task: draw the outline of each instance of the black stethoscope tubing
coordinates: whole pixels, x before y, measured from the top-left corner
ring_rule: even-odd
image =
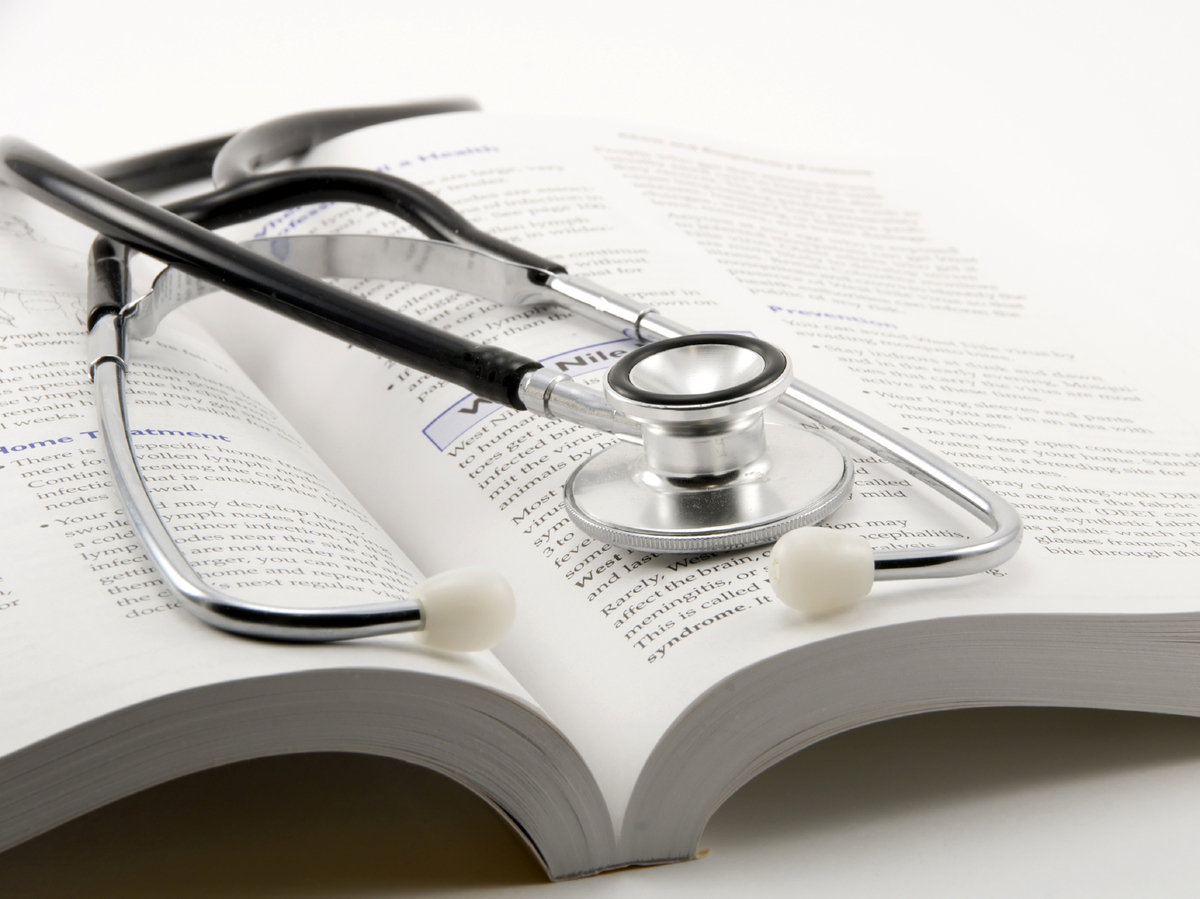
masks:
[[[518,391],[523,374],[541,367],[539,362],[502,348],[478,344],[390,310],[245,249],[201,226],[218,227],[309,202],[337,200],[367,204],[396,213],[432,236],[460,235],[493,253],[547,272],[562,273],[563,268],[484,234],[432,194],[392,176],[350,169],[321,169],[253,176],[239,184],[175,204],[175,211],[158,206],[23,141],[11,138],[0,143],[0,163],[9,180],[39,199],[104,236],[210,282],[223,289],[382,356],[456,384],[485,399],[523,411]],[[101,311],[90,307],[89,321]]]
[[[242,131],[162,149],[93,167],[92,173],[130,192],[145,193],[164,190],[192,182],[208,181],[221,186],[241,180],[261,167],[292,156],[297,156],[330,139],[374,124],[427,115],[480,110],[479,104],[468,98],[450,98],[411,103],[308,111],[271,120]]]

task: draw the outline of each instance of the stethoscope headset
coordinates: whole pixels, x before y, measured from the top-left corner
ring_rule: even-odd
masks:
[[[623,439],[587,459],[569,476],[564,489],[566,513],[584,532],[607,544],[659,553],[718,552],[772,543],[769,580],[780,601],[814,616],[845,608],[868,594],[874,581],[967,575],[994,568],[1016,553],[1022,530],[1018,513],[988,488],[893,430],[794,378],[788,356],[764,340],[736,334],[698,334],[641,303],[567,272],[565,267],[486,234],[429,191],[389,175],[348,168],[302,168],[263,173],[257,170],[303,153],[324,140],[370,125],[417,115],[477,108],[467,100],[315,112],[274,120],[241,133],[133,158],[86,173],[16,138],[0,141],[0,178],[99,232],[90,252],[88,294],[89,364],[105,445],[120,500],[169,588],[198,618],[227,631],[266,639],[317,642],[413,631],[430,647],[460,650],[486,649],[503,638],[513,619],[513,595],[504,579],[481,568],[456,569],[427,579],[406,599],[341,608],[293,609],[250,603],[212,588],[194,572],[159,517],[137,464],[125,406],[124,383],[128,340],[149,338],[166,314],[197,296],[224,289],[382,356],[466,388],[484,400],[616,434]],[[470,341],[404,316],[318,279],[340,277],[404,280],[461,291],[497,303],[558,306],[642,341],[607,371],[603,394],[516,353]],[[941,548],[875,550],[862,538],[816,525],[832,514],[850,496],[854,469],[839,445],[816,429],[766,423],[763,412],[776,403],[901,468],[986,523],[990,535]],[[295,236],[236,244],[211,231],[289,208],[332,200],[366,205],[394,213],[429,239],[341,235]],[[196,181],[211,173],[217,189],[160,208],[135,195]],[[129,267],[131,249],[168,264],[146,296],[134,297]]]

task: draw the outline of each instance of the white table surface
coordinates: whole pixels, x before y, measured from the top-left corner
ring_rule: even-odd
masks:
[[[408,2],[0,2],[0,132],[21,135],[82,164],[228,130],[293,110],[469,94],[491,110],[586,115],[688,129],[803,154],[892,161],[919,172],[929,226],[976,254],[1002,284],[1065,307],[1178,321],[1200,333],[1200,5],[1193,3],[890,3]],[[206,773],[132,797],[0,855],[0,893],[7,896],[380,897],[418,894],[583,897],[774,895],[836,896],[1195,895],[1195,838],[1200,835],[1200,722],[1128,713],[1045,710],[975,710],[887,723],[835,738],[786,761],[740,791],[712,818],[697,862],[548,886],[526,850],[495,814],[465,790],[424,771],[385,760],[330,756],[264,760]]]

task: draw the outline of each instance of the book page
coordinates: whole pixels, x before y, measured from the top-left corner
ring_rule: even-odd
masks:
[[[250,309],[209,309],[224,342],[386,528],[425,569],[478,561],[500,568],[518,588],[518,624],[496,653],[581,749],[619,822],[641,766],[667,727],[703,691],[766,656],[854,631],[937,617],[1013,613],[1190,612],[1199,537],[1194,415],[1176,424],[1162,414],[1179,379],[1168,352],[1106,351],[1100,335],[1050,324],[1043,311],[1055,298],[1027,299],[988,282],[976,261],[923,233],[915,215],[890,208],[870,172],[597,126],[552,124],[463,113],[372,129],[315,151],[313,164],[352,164],[400,175],[433,190],[483,228],[632,297],[651,297],[661,312],[703,330],[732,330],[765,336],[790,351],[798,376],[943,452],[1017,504],[1030,523],[1024,549],[1001,569],[964,578],[880,583],[860,608],[811,622],[775,602],[767,581],[767,549],[673,557],[619,549],[580,535],[563,512],[563,483],[575,464],[614,442],[611,436],[487,404],[443,383]],[[345,284],[387,305],[475,340],[503,345],[591,383],[633,343],[554,309],[505,308],[436,288],[373,282]],[[854,497],[825,524],[860,535],[879,548],[947,545],[986,532],[979,522],[863,450],[849,446],[856,471]],[[243,230],[243,237],[313,232],[411,233],[378,211],[326,205],[290,211]]]
[[[298,646],[237,638],[199,623],[170,595],[119,505],[101,442],[84,359],[84,254],[92,235],[11,190],[0,188],[0,493],[3,511],[0,565],[0,757],[114,710],[196,686],[286,672],[363,666],[419,672],[476,683],[531,705],[527,695],[489,654],[453,655],[423,651],[405,635],[327,646]],[[202,578],[237,596],[269,604],[337,606],[403,595],[422,575],[211,339],[172,315],[152,341],[133,343],[128,388],[131,421],[142,468],[164,521]]]

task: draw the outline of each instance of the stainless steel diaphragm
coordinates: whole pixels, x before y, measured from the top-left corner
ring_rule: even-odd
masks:
[[[791,361],[777,347],[756,338],[731,334],[697,334],[650,343],[622,357],[606,375],[605,394],[612,406],[642,427],[643,445],[617,444],[589,458],[569,477],[564,491],[567,514],[586,533],[606,543],[660,553],[723,551],[771,543],[788,530],[822,521],[848,498],[854,469],[837,444],[817,432],[764,422],[763,412],[783,394],[791,381]]]

